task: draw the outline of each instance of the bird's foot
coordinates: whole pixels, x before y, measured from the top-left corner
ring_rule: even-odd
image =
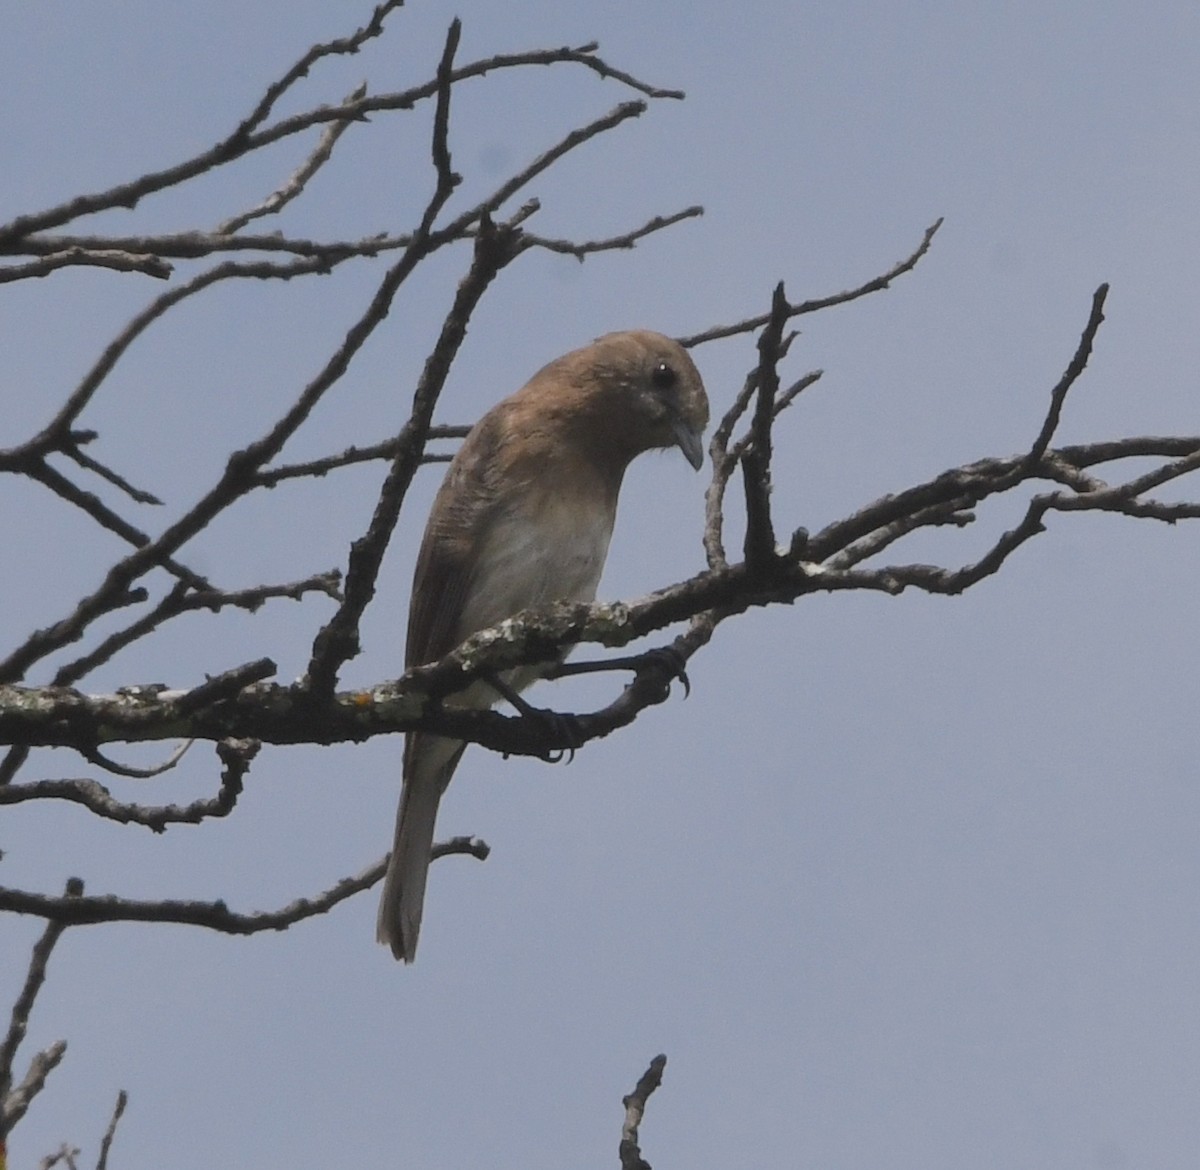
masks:
[[[521,699],[515,706],[522,718],[540,727],[546,738],[567,744],[564,748],[547,749],[537,754],[539,759],[552,764],[572,762],[576,751],[585,741],[580,721],[575,715],[544,708],[537,708]]]
[[[672,645],[648,650],[641,657],[644,663],[656,663],[666,676],[666,686],[669,691],[671,681],[678,681],[683,685],[685,699],[690,696],[690,681],[686,670],[687,658]]]
[[[576,715],[547,709],[530,707],[522,715],[543,724],[548,735],[554,739],[568,744],[565,748],[549,750],[539,757],[550,763],[572,763],[576,751],[585,741],[580,721]]]
[[[536,707],[526,701],[520,694],[497,677],[489,677],[489,684],[525,719],[540,726],[547,738],[566,743],[566,747],[546,750],[537,756],[548,763],[571,762],[577,749],[583,745],[585,738],[579,718],[572,714]]]
[[[621,670],[631,671],[643,677],[649,669],[655,669],[665,675],[668,688],[671,681],[679,681],[684,686],[685,698],[690,695],[690,682],[686,669],[687,657],[673,646],[666,646],[651,649],[636,655],[582,662],[564,663],[547,672],[545,677],[552,679],[582,674]]]

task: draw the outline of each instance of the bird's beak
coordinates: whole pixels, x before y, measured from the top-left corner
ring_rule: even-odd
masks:
[[[690,426],[680,418],[673,418],[671,424],[674,437],[677,445],[694,469],[699,471],[703,465],[704,457],[701,433]]]

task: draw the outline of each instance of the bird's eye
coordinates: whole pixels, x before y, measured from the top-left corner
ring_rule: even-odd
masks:
[[[665,362],[659,362],[652,373],[651,382],[657,389],[664,390],[674,387],[678,380],[678,375],[674,368]]]

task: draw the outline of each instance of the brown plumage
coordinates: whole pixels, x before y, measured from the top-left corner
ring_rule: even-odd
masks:
[[[406,648],[406,667],[437,661],[471,635],[528,608],[557,601],[593,601],[607,552],[624,471],[634,457],[648,449],[678,446],[697,470],[703,461],[700,438],[708,419],[708,403],[699,373],[685,350],[667,337],[646,330],[610,334],[545,366],[522,389],[493,408],[474,426],[453,460],[431,510],[415,570]],[[413,732],[405,740],[403,789],[378,918],[377,937],[400,959],[411,963],[416,949],[438,805],[465,747],[464,742]],[[500,696],[482,680],[446,703],[476,708],[490,707]],[[526,666],[505,673],[504,681],[516,691],[530,685],[546,667]]]

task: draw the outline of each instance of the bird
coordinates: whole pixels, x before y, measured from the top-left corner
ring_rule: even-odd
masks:
[[[649,330],[610,333],[545,365],[519,390],[493,407],[474,425],[453,458],[431,508],[414,570],[405,653],[406,669],[438,660],[471,636],[529,608],[556,602],[593,602],[608,550],[625,469],[636,456],[651,449],[678,448],[697,472],[703,464],[702,436],[710,413],[701,374],[678,342]],[[405,735],[403,784],[377,918],[377,938],[398,959],[411,964],[416,952],[439,803],[466,748],[465,742],[416,730]],[[569,648],[554,661],[505,670],[498,685],[482,678],[444,702],[448,706],[483,710],[525,688],[564,658]]]

